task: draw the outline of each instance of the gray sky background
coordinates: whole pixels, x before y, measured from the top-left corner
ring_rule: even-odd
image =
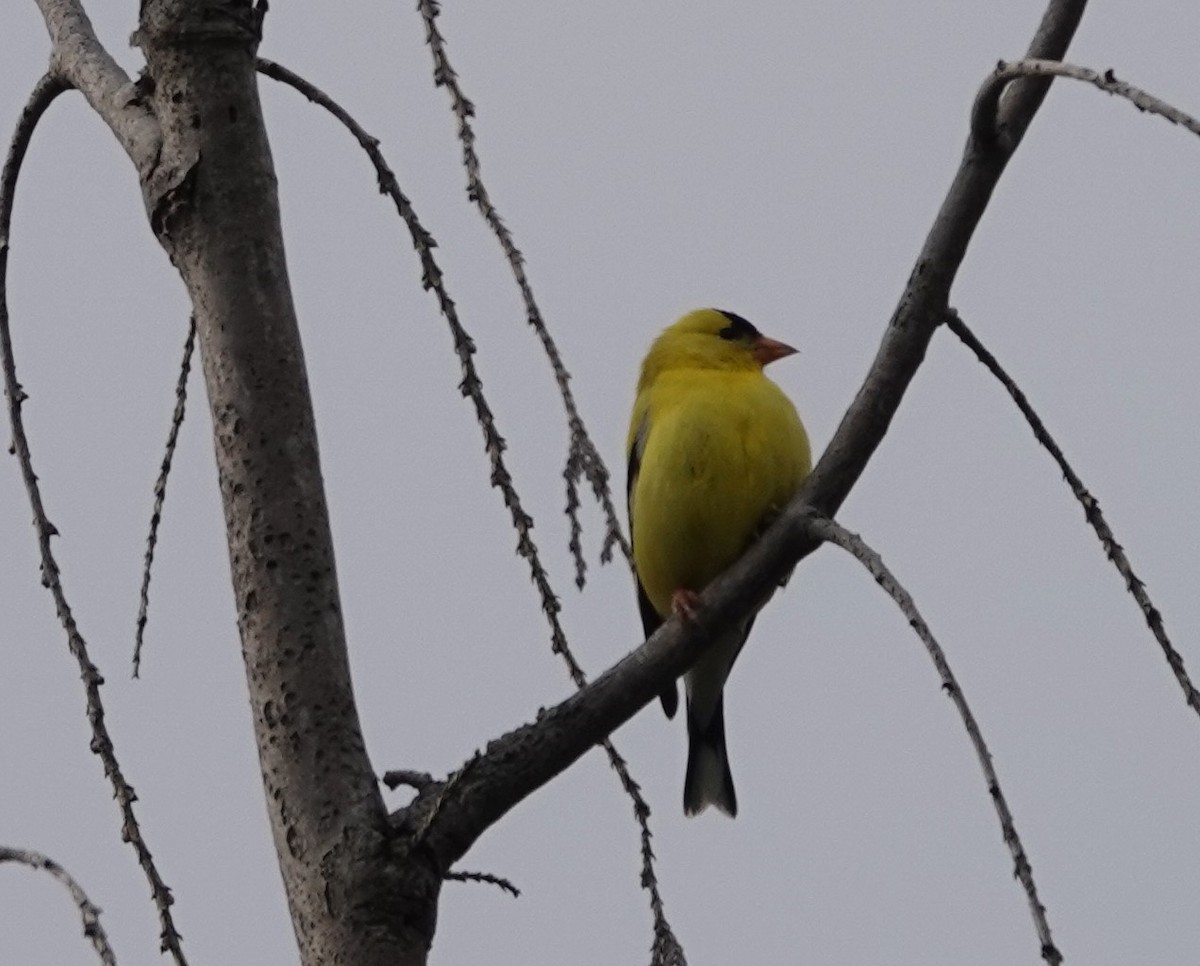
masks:
[[[695,305],[733,308],[803,353],[773,368],[822,449],[863,376],[961,153],[971,98],[994,61],[1023,52],[1043,3],[553,3],[447,3],[441,22],[468,94],[476,101],[485,179],[525,253],[543,310],[570,366],[582,410],[621,488],[623,439],[637,365],[655,332]],[[188,312],[182,286],[147,229],[131,165],[79,97],[63,97],[38,131],[21,183],[10,267],[12,318],[29,424],[69,595],[107,682],[108,721],[195,966],[294,962],[294,945],[269,835],[250,728],[202,383],[197,374],[168,497],[141,682],[128,680],[143,542]],[[889,434],[840,517],[874,544],[909,587],[946,649],[988,737],[1067,963],[1192,965],[1200,960],[1200,725],[1053,466],[999,388],[948,333],[940,333]],[[727,692],[729,741],[742,815],[683,819],[684,728],[651,706],[615,736],[650,801],[666,911],[693,964],[1033,964],[1038,946],[976,762],[928,659],[898,613],[858,566],[829,548],[809,559],[761,617]],[[569,693],[488,470],[448,338],[399,222],[357,145],[292,91],[263,80],[292,274],[311,374],[360,711],[375,765],[449,772],[477,747]],[[1083,86],[1059,83],[998,190],[955,288],[954,304],[1021,383],[1107,511],[1193,672],[1200,672],[1197,515],[1200,192],[1197,139]],[[560,476],[567,435],[553,383],[495,243],[465,198],[453,125],[411,3],[275,4],[262,50],[324,87],[376,134],[429,231],[479,353],[479,365],[580,659],[596,673],[641,640],[628,572],[595,566],[582,596],[571,587]],[[88,739],[79,677],[38,576],[34,539],[14,460],[0,471],[0,842],[51,853],[89,889],[124,965],[157,962],[156,917]],[[434,963],[646,963],[651,935],[629,804],[600,753],[593,753],[489,832],[462,865],[508,876],[525,891],[516,901],[485,885],[445,885]],[[1071,50],[1075,62],[1107,68],[1192,112],[1200,110],[1200,5],[1145,0],[1093,5]],[[0,951],[10,964],[93,964],[70,899],[48,876],[0,868]],[[0,7],[0,122],[7,132],[49,48],[33,3]],[[135,2],[88,4],[103,39],[131,71]],[[587,553],[599,551],[600,515],[588,509]]]

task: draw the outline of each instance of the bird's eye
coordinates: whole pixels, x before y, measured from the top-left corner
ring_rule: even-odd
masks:
[[[739,333],[732,324],[720,330],[718,334],[723,339],[729,341],[737,340]]]

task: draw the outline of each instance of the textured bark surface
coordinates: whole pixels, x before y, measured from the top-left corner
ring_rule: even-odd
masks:
[[[432,937],[438,878],[427,875],[414,891],[426,901],[408,905],[413,915],[403,915],[385,808],[365,750],[352,691],[332,544],[305,364],[287,276],[272,162],[260,109],[254,63],[257,25],[250,3],[175,3],[146,3],[137,40],[146,56],[154,88],[149,98],[162,129],[161,192],[150,204],[152,223],[188,288],[195,311],[212,420],[238,619],[267,805],[302,960],[309,964],[422,962]]]

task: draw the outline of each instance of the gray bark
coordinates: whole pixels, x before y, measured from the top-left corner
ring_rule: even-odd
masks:
[[[412,920],[400,914],[399,877],[388,857],[390,845],[386,811],[363,741],[351,685],[332,542],[303,353],[288,280],[272,161],[258,99],[255,66],[257,24],[250,3],[197,4],[168,0],[146,3],[137,37],[154,84],[151,101],[164,137],[159,164],[171,171],[165,191],[151,204],[152,223],[188,288],[195,312],[211,415],[240,633],[267,805],[294,926],[304,963],[421,963],[431,940],[439,879],[426,877],[425,903]]]

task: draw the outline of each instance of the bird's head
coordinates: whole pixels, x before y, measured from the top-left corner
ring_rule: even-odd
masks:
[[[770,362],[795,353],[797,349],[763,335],[746,319],[731,312],[708,308],[691,311],[662,332],[652,346],[643,366],[643,382],[668,369],[689,368],[734,371],[759,371]]]

